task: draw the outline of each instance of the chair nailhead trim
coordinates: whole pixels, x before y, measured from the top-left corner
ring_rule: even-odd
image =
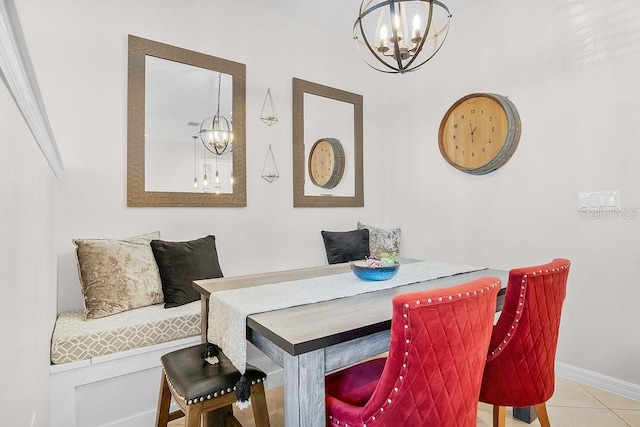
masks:
[[[190,405],[207,400],[221,396],[225,394],[225,390],[223,389],[208,395],[202,396],[187,400],[185,397],[179,394],[173,385],[169,377],[167,376],[165,371],[163,369],[163,374],[167,380],[167,382],[171,390],[173,395],[188,405]],[[266,380],[266,377],[252,381],[252,385],[255,385],[256,382],[261,382]],[[232,388],[227,388],[228,392],[232,392]],[[233,386],[233,390],[237,389]]]
[[[409,323],[409,310],[412,308],[410,303],[403,304],[405,313],[403,313],[405,336],[405,351],[404,356],[405,358],[402,365],[402,372],[407,371],[407,364],[411,342]],[[441,304],[444,301],[451,301],[457,297],[459,299],[478,295],[478,291],[471,292],[459,293],[456,296],[452,295],[444,297],[438,297],[436,301]],[[393,393],[398,393],[405,375],[399,375],[398,379],[393,389]],[[495,288],[496,286],[500,286],[500,281],[497,281],[488,286],[479,289],[480,294]],[[384,412],[386,406],[392,404],[392,399],[389,395],[386,402],[380,409],[380,412]],[[416,300],[414,304],[414,308],[418,308],[421,304],[421,300]],[[427,304],[431,304],[435,302],[432,298],[427,298]],[[376,420],[376,418],[373,414],[367,422],[372,422]],[[329,417],[337,425],[339,425],[339,421]],[[361,427],[368,427],[365,422]]]
[[[520,309],[516,311],[516,315],[510,328],[511,333],[507,333],[506,337],[497,348],[491,351],[487,359],[487,362],[491,361],[501,353],[507,346],[512,336],[511,334],[515,332],[522,316],[528,282],[528,274],[524,273],[521,282],[521,292],[519,295],[519,299],[518,306]],[[557,268],[541,270],[531,272],[531,276],[535,276],[538,274],[545,274],[563,271],[569,268],[570,262]]]

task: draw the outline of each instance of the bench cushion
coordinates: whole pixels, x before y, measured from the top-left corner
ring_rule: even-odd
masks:
[[[84,320],[84,311],[67,312],[59,314],[53,331],[51,350],[51,364],[60,364],[73,362],[184,338],[200,334],[200,300],[188,304],[170,309],[166,309],[160,304],[135,309],[98,319]]]

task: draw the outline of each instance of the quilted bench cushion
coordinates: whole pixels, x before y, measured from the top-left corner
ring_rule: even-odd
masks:
[[[185,305],[169,309],[163,308],[163,303],[127,311],[114,315],[96,319],[84,320],[84,311],[67,312],[59,314],[53,331],[51,350],[51,364],[60,364],[74,362],[165,342],[172,341],[200,334],[200,300]]]

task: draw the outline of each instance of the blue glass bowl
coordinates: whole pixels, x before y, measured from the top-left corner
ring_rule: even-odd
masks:
[[[391,266],[377,267],[368,267],[365,261],[355,261],[351,263],[351,268],[354,274],[360,279],[370,281],[382,281],[392,279],[397,273],[401,264],[396,264]]]

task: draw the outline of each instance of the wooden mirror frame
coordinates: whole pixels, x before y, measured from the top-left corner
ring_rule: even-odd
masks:
[[[293,161],[294,207],[364,207],[363,163],[363,96],[299,79],[293,77]],[[304,185],[305,186],[306,169],[304,130],[304,97],[305,93],[327,98],[342,102],[353,104],[354,110],[354,151],[354,170],[350,172],[354,174],[355,196],[327,196],[305,195]]]
[[[132,207],[246,207],[246,146],[245,142],[246,108],[245,102],[246,92],[246,65],[224,59],[129,35],[128,40],[128,85],[127,146],[127,206]],[[233,172],[234,176],[233,193],[201,193],[145,191],[145,59],[147,55],[232,75],[233,79],[232,91],[233,101]]]

